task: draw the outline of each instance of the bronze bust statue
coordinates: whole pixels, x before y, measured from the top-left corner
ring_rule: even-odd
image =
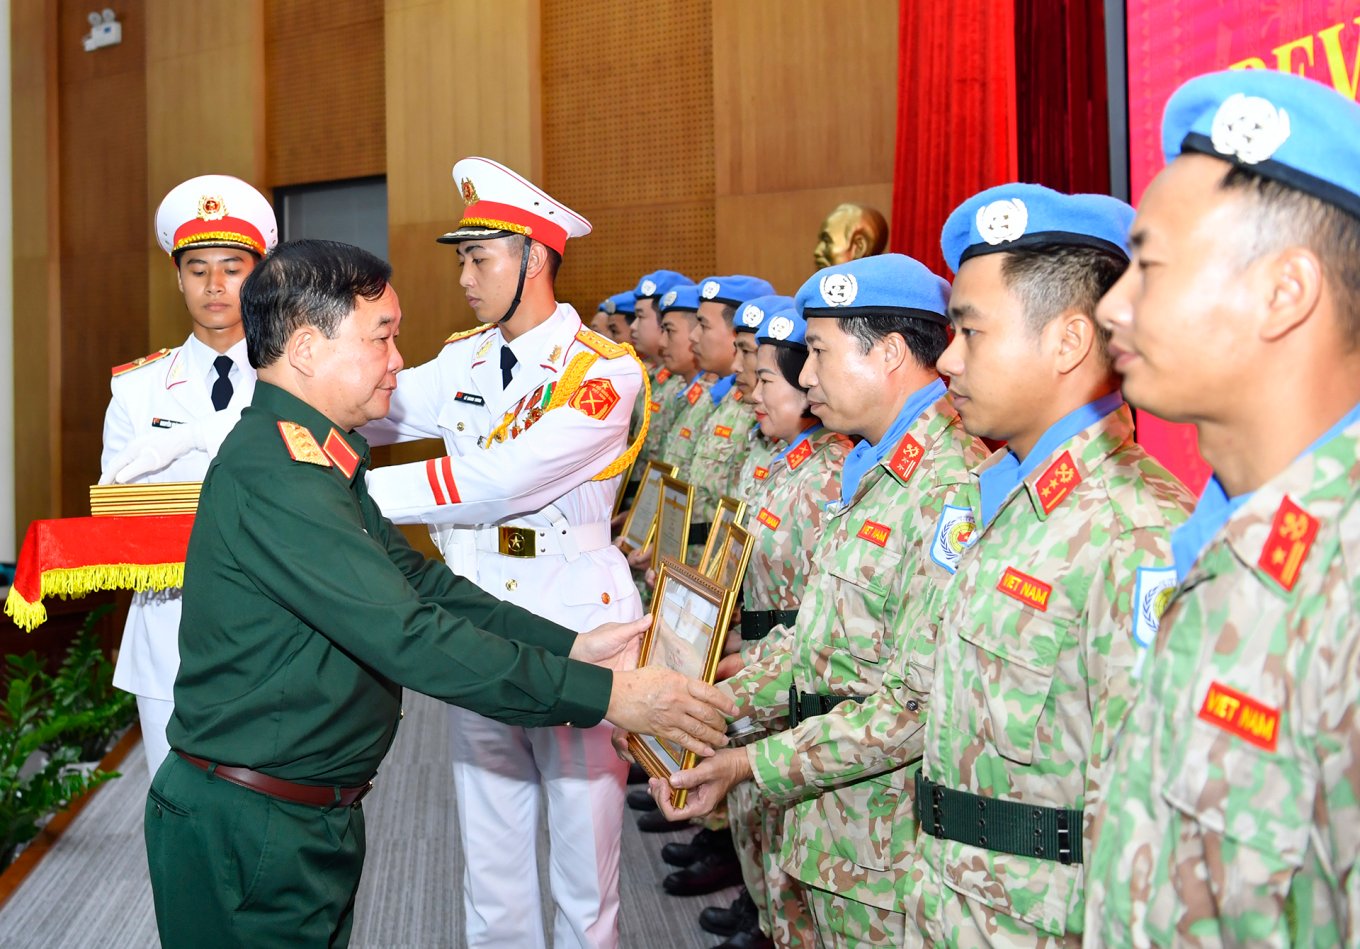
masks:
[[[847,203],[834,208],[822,223],[814,255],[814,261],[818,269],[852,260],[884,253],[888,238],[888,225],[882,214],[874,208]]]

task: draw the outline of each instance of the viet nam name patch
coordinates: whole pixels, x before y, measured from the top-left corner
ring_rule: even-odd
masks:
[[[754,470],[753,475],[755,480],[764,480],[768,478],[769,474],[769,469],[762,466],[757,466]]]
[[[866,519],[857,536],[881,547],[885,547],[891,532],[889,527]]]
[[[729,440],[732,433],[732,429],[730,426],[722,425],[718,425],[714,428],[713,433],[716,437]]]
[[[1279,710],[1264,704],[1226,685],[1213,681],[1209,686],[1198,714],[1201,719],[1225,730],[1267,751],[1275,751],[1278,743]]]
[[[1041,611],[1046,612],[1052,589],[1051,585],[1037,579],[1011,567],[1007,567],[996,587],[999,591],[1023,603]]]
[[[782,519],[773,514],[766,508],[762,508],[757,516],[757,521],[766,527],[772,530],[778,528]]]
[[[962,555],[974,541],[976,525],[973,513],[969,507],[946,504],[939,518],[930,550],[931,559],[951,573],[955,573]]]
[[[1268,539],[1263,547],[1258,563],[1259,567],[1274,579],[1287,591],[1291,591],[1298,578],[1300,568],[1316,537],[1319,529],[1319,522],[1286,496],[1277,510]]]

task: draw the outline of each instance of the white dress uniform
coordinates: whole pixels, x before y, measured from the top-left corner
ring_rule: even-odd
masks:
[[[252,398],[257,375],[248,360],[244,338],[222,355],[191,335],[182,346],[157,352],[113,370],[112,398],[106,413],[101,460],[101,484],[117,476],[133,483],[202,481],[214,453]],[[164,197],[153,220],[157,240],[167,255],[200,247],[240,248],[261,257],[278,243],[277,222],[267,199],[248,183],[227,175],[203,175],[181,182]],[[113,685],[136,695],[147,765],[153,778],[169,749],[164,731],[173,710],[173,687],[179,664],[178,636],[181,611],[181,590],[136,593],[132,602],[116,664]],[[169,453],[165,440],[173,430],[188,425],[197,426],[196,438],[177,440],[179,455],[155,471],[137,475],[120,454],[135,443],[158,443],[158,452]],[[214,410],[211,392],[220,375],[214,361],[221,355],[230,357],[231,398],[220,412]],[[141,444],[129,454],[136,456],[145,445]]]
[[[116,373],[111,381],[112,399],[105,415],[101,470],[134,439],[163,428],[207,419],[215,414],[210,391],[218,376],[214,361],[219,354],[191,335],[182,346],[155,354],[137,367]],[[169,750],[164,731],[173,708],[173,687],[179,661],[178,638],[182,591],[175,589],[134,594],[116,664],[113,685],[136,695],[148,768],[152,777]],[[225,412],[235,418],[251,400],[256,376],[247,359],[244,339],[224,353],[233,361],[228,375],[234,391]],[[212,458],[208,451],[196,450],[179,457],[161,470],[135,479],[134,483],[202,481]]]
[[[389,417],[365,426],[362,433],[375,443],[442,437],[449,456],[431,461],[373,470],[368,488],[386,516],[399,523],[428,523],[449,566],[489,592],[581,632],[606,621],[627,621],[641,616],[641,604],[624,557],[611,543],[609,523],[621,476],[591,480],[627,451],[631,409],[643,386],[643,369],[630,351],[584,328],[573,307],[561,303],[549,320],[507,344],[494,326],[452,337],[436,360],[400,373]],[[546,795],[555,947],[617,945],[618,869],[626,768],[611,749],[609,725],[531,729],[505,725],[460,708],[451,708],[455,786],[466,865],[464,884],[468,945],[543,947],[535,844],[540,795]],[[508,344],[519,361],[508,387],[502,388],[500,352]],[[573,361],[595,357],[582,382],[570,392]]]

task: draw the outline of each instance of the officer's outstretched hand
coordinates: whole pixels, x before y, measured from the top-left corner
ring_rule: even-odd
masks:
[[[112,483],[125,484],[166,467],[179,458],[193,451],[203,451],[214,456],[222,442],[241,416],[241,406],[225,409],[205,418],[189,422],[173,424],[168,429],[158,429],[135,438],[120,452],[112,458],[101,476],[99,484],[104,485]]]
[[[649,666],[615,673],[606,718],[615,725],[628,731],[655,736],[681,746],[705,758],[714,754],[713,749],[727,745],[725,730],[727,717],[736,714],[735,706],[715,687],[670,669]]]
[[[605,623],[586,633],[578,635],[569,654],[569,658],[602,666],[617,672],[636,668],[642,637],[650,624],[650,618],[645,616],[633,621]]]
[[[667,819],[674,821],[706,816],[724,801],[729,791],[738,784],[753,777],[744,747],[719,751],[711,758],[697,763],[694,767],[672,774],[668,782],[653,778],[649,782],[649,790]],[[671,802],[671,790],[685,787],[688,791],[684,808],[675,808]]]

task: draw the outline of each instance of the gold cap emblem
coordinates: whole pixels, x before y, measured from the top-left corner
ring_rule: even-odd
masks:
[[[198,203],[198,217],[202,220],[209,221],[222,219],[228,214],[223,198],[219,195],[202,195]]]
[[[463,178],[461,182],[461,192],[465,205],[471,205],[479,200],[475,186],[470,178]]]

